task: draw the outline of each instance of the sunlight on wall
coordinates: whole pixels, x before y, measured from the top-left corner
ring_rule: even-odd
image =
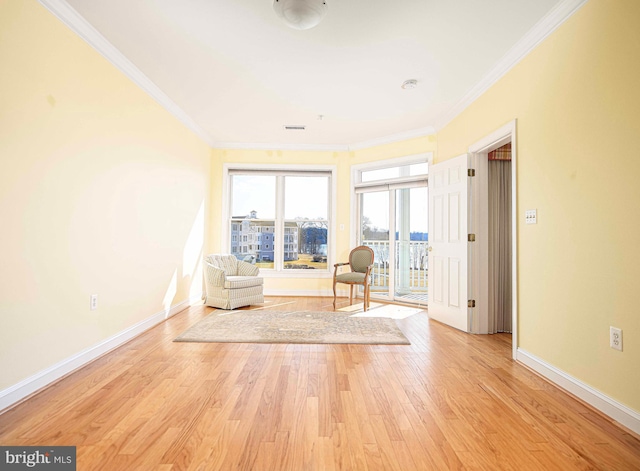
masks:
[[[189,288],[189,299],[194,303],[196,296],[201,298],[204,296],[204,292],[203,267],[202,259],[203,255],[202,251],[200,251],[197,264],[194,269]]]
[[[165,312],[165,317],[169,317],[169,313],[175,296],[177,292],[177,268],[174,272],[163,300],[163,305]]]
[[[189,278],[189,297],[192,298],[199,295],[202,291],[202,262],[205,230],[204,207],[204,199],[200,205],[197,215],[185,244],[183,252],[183,263],[182,267],[183,273],[183,278]]]
[[[186,241],[183,253],[183,272],[184,276],[193,276],[197,267],[202,254],[204,239],[204,200],[201,204],[190,232]]]

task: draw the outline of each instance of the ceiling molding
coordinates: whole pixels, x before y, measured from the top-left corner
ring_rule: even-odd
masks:
[[[206,142],[209,146],[213,146],[214,141],[200,126],[141,71],[64,0],[38,0],[42,5],[74,32],[79,36],[123,73],[189,129]]]
[[[349,145],[327,145],[305,144],[293,144],[271,143],[250,143],[228,142],[215,142],[211,147],[215,149],[231,149],[254,150],[276,150],[291,151],[315,151],[336,152],[349,151]]]
[[[413,130],[395,134],[353,144],[348,146],[350,150],[358,150],[392,143],[432,135],[436,132],[435,128],[431,126],[429,126],[422,128]]]
[[[434,127],[427,127],[405,132],[399,133],[354,144],[337,145],[294,144],[262,143],[219,142],[214,143],[213,148],[220,149],[268,150],[295,150],[318,151],[332,151],[336,152],[343,151],[354,151],[392,143],[432,135],[436,132]]]
[[[563,23],[582,7],[589,0],[563,0],[551,10],[503,56],[501,60],[473,87],[463,96],[461,100],[440,118],[435,126],[436,130],[441,130],[492,86]]]

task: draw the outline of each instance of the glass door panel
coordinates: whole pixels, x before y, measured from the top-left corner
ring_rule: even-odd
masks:
[[[395,248],[394,299],[409,302],[426,303],[428,288],[427,284],[428,224],[428,187],[415,187],[395,190]]]
[[[375,253],[371,285],[371,295],[389,295],[389,259],[390,255],[389,246],[389,204],[390,194],[389,190],[376,192],[362,193],[360,203],[360,238],[361,244],[371,247]]]

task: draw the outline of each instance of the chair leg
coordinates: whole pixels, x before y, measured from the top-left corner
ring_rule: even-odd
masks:
[[[336,286],[337,282],[334,277],[333,286],[333,306],[335,310],[336,304]]]
[[[367,308],[370,306],[367,303],[368,298],[367,294],[367,285],[364,285],[364,312],[367,312]]]
[[[350,286],[350,295],[349,297],[350,305],[352,305],[353,299],[353,284],[352,284],[348,286]]]
[[[369,306],[369,288],[367,284],[365,284],[364,287],[364,312],[366,312]]]

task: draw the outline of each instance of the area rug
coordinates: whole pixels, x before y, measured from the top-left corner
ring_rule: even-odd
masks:
[[[364,344],[409,345],[411,344],[398,327],[395,320],[382,317],[354,317],[352,313],[334,312],[246,310],[240,311],[223,311],[217,310],[191,327],[173,341],[180,342],[260,343],[332,344]]]

